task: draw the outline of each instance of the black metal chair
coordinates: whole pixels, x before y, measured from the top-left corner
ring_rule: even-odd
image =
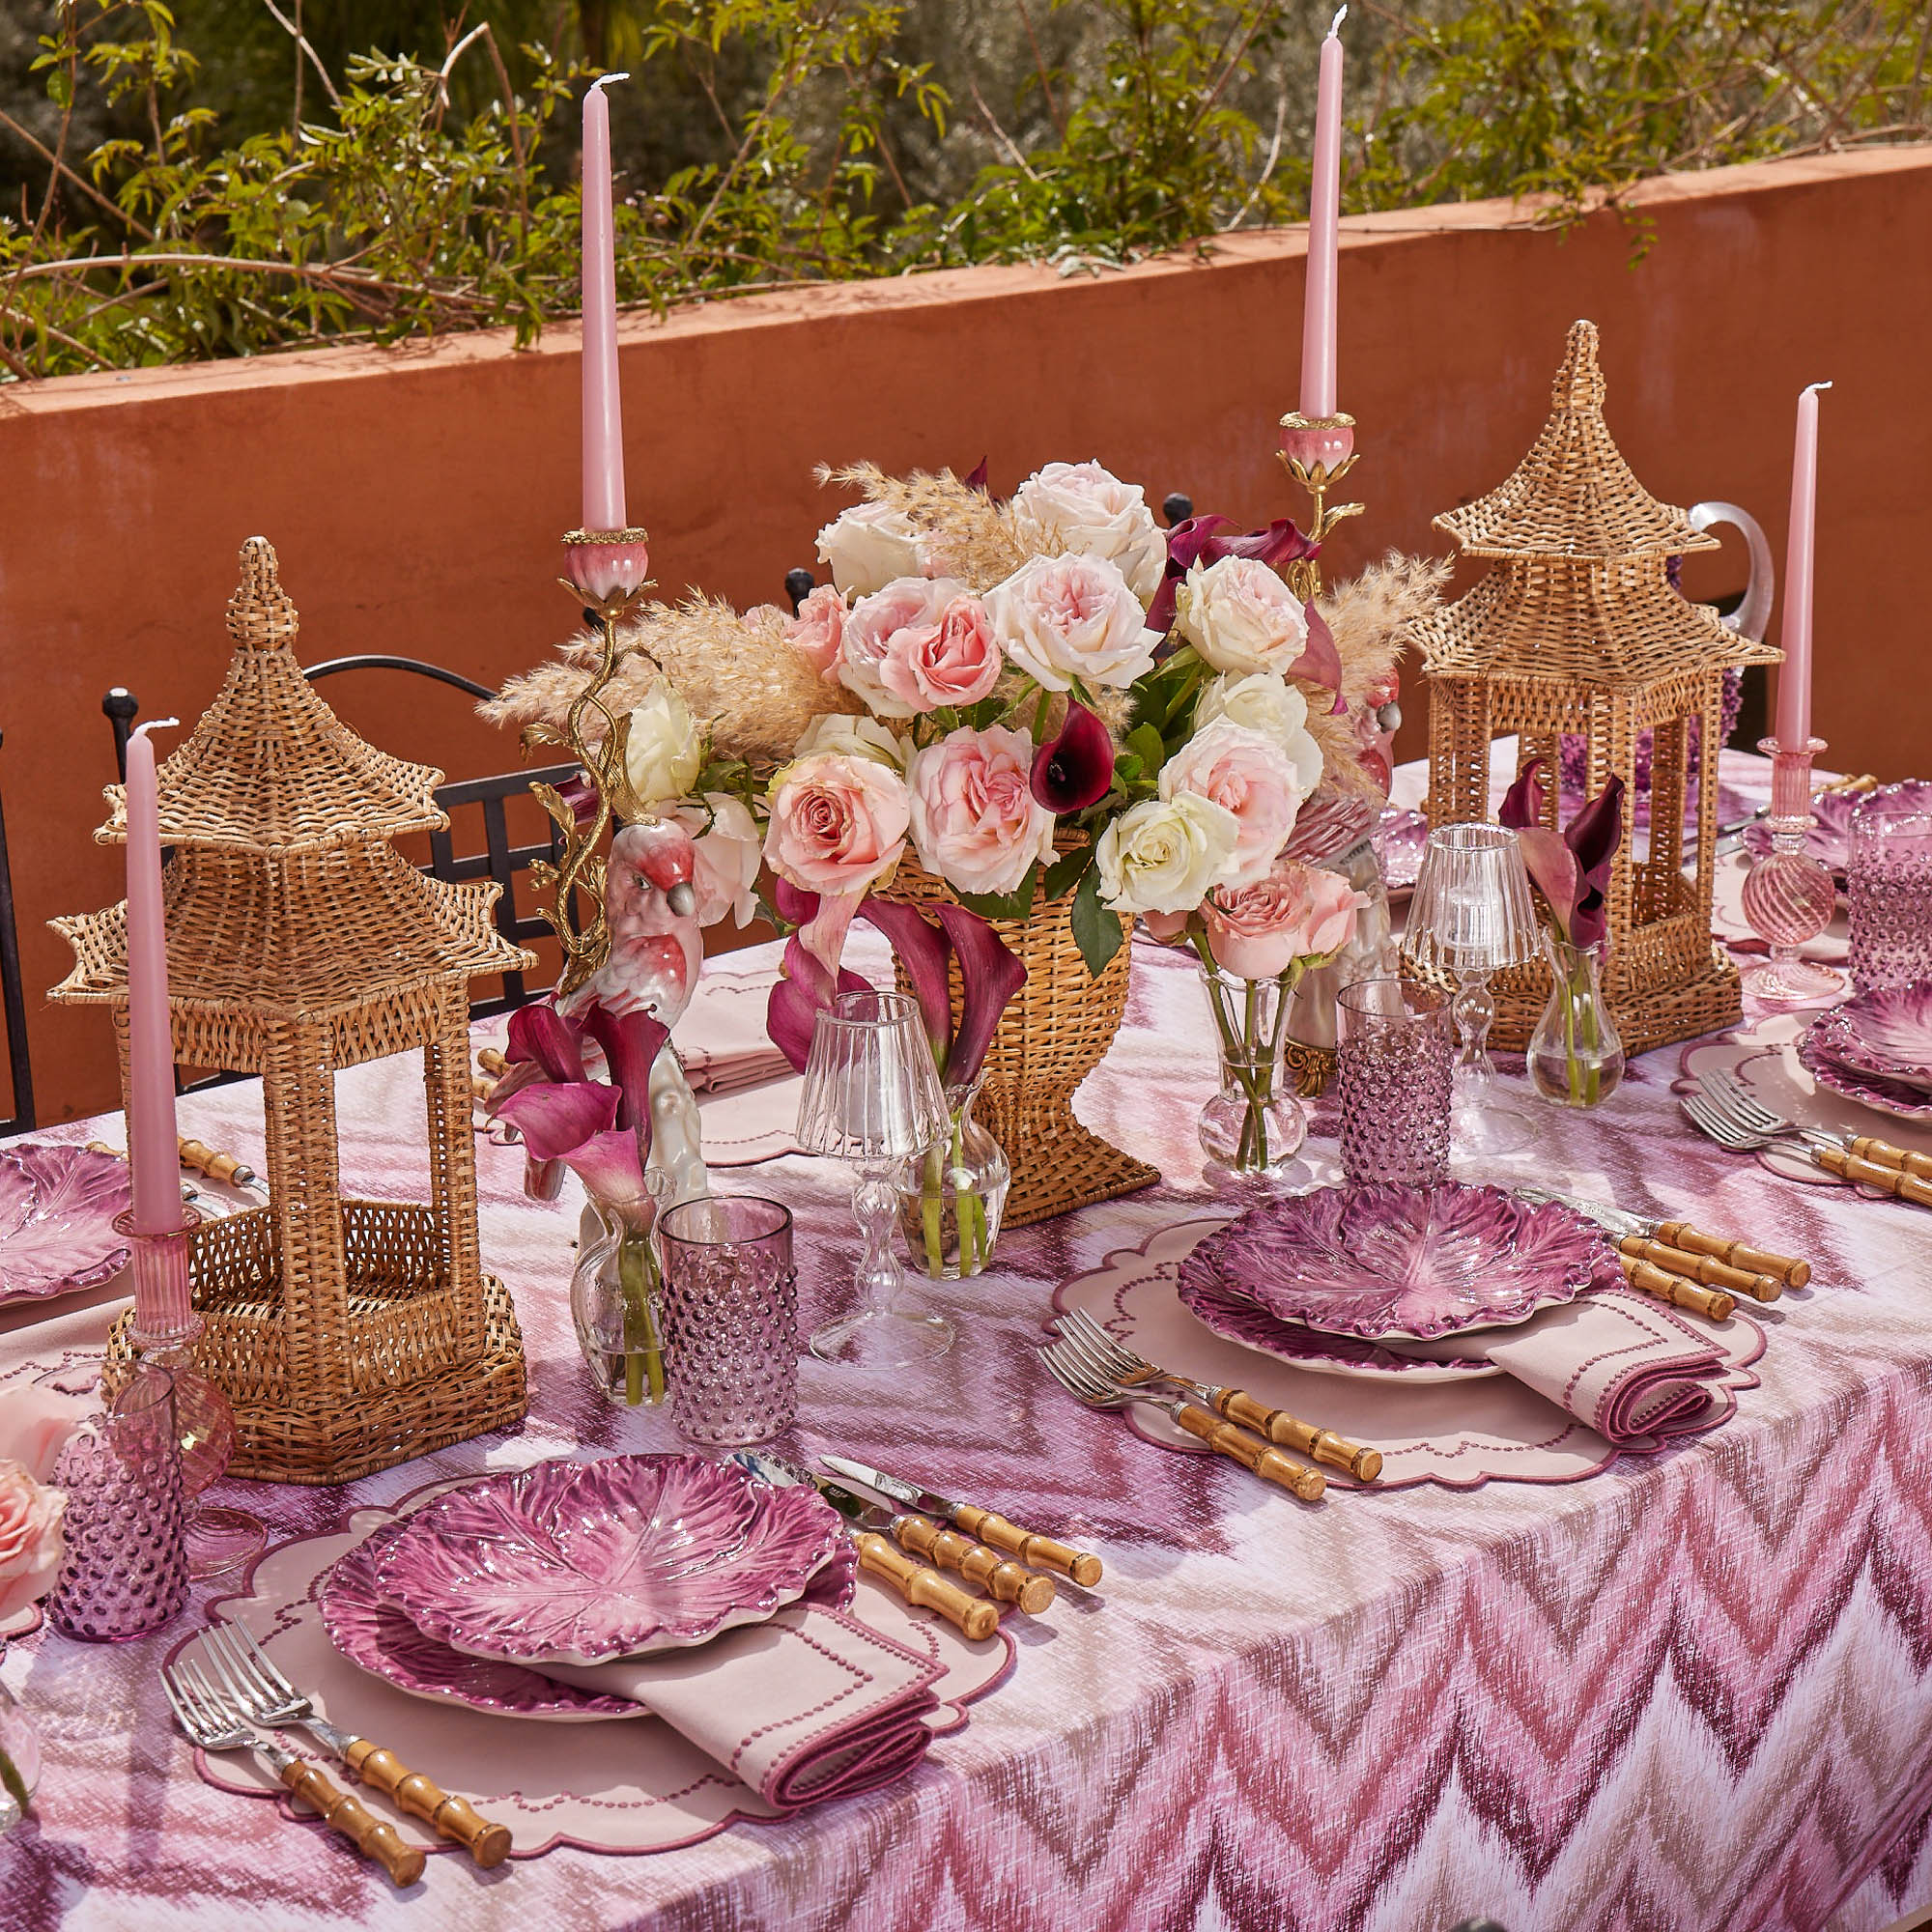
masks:
[[[1194,513],[1193,499],[1184,493],[1172,492],[1163,499],[1162,514],[1169,526],[1173,527],[1192,517]]]
[[[0,1122],[0,1138],[31,1130],[37,1124],[27,1033],[22,975],[18,950],[16,915],[7,848],[4,813],[0,811],[0,1011],[4,1011],[10,1094],[10,1114]]]
[[[490,878],[501,889],[495,912],[496,928],[514,943],[524,944],[551,933],[541,917],[519,913],[515,898],[517,879],[538,860],[561,864],[561,835],[550,825],[542,841],[513,844],[507,815],[508,802],[528,792],[533,782],[562,783],[578,772],[574,762],[443,783],[435,793],[436,801],[455,822],[458,812],[473,807],[481,812],[483,850],[457,853],[453,828],[431,834],[428,874],[449,883]],[[350,670],[374,669],[395,670],[435,680],[481,699],[494,695],[490,688],[460,673],[422,660],[384,654],[365,654],[333,659],[305,668],[310,683]],[[138,699],[118,686],[103,696],[102,709],[112,727],[118,768],[125,782],[127,741],[139,712]],[[521,972],[505,972],[498,993],[471,1002],[472,1018],[509,1011],[540,996],[545,988],[530,986]]]

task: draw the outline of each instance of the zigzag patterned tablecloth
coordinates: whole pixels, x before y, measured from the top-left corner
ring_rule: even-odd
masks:
[[[951,1488],[1103,1548],[1110,1573],[1099,1603],[1069,1592],[1045,1623],[1011,1620],[1018,1668],[898,1786],[658,1855],[618,1859],[564,1847],[487,1875],[443,1856],[411,1897],[313,1832],[204,1784],[166,1719],[153,1666],[183,1631],[111,1651],[42,1634],[14,1646],[5,1675],[40,1719],[48,1760],[34,1824],[0,1844],[0,1926],[365,1927],[630,1925],[701,1932],[806,1928],[1236,1927],[1251,1932],[1435,1932],[1481,1912],[1514,1932],[1877,1931],[1932,1898],[1932,1321],[1924,1210],[1788,1180],[1690,1136],[1670,1101],[1677,1051],[1648,1055],[1598,1115],[1541,1110],[1542,1145],[1491,1176],[1568,1180],[1632,1208],[1676,1212],[1815,1260],[1816,1285],[1769,1311],[1761,1380],[1719,1433],[1568,1486],[1338,1494],[1309,1509],[1217,1459],[1173,1455],[1061,1395],[1030,1354],[1056,1284],[1210,1204],[1192,1125],[1213,1077],[1206,1006],[1183,960],[1144,948],[1122,1037],[1079,1099],[1082,1118],[1169,1177],[1160,1189],[1007,1236],[998,1275],[945,1291],[961,1338],[950,1356],[886,1389],[808,1359],[796,1448],[832,1447],[942,1477]],[[617,1413],[591,1394],[567,1320],[573,1209],[524,1201],[519,1151],[480,1142],[484,1257],[514,1290],[532,1370],[529,1421],[337,1492],[229,1485],[283,1535],[321,1532],[433,1480],[576,1450],[671,1446],[668,1419]],[[419,1195],[426,1183],[411,1068],[398,1061],[342,1079],[344,1183],[359,1191]],[[727,1177],[728,1187],[777,1192],[798,1210],[808,1320],[840,1306],[851,1250],[842,1171],[794,1155]],[[99,1348],[112,1301],[0,1323],[0,1378]],[[260,1144],[250,1089],[227,1088],[184,1106],[184,1130],[245,1153]]]

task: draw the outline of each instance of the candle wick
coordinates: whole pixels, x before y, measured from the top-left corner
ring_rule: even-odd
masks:
[[[599,91],[615,82],[628,80],[631,76],[628,71],[614,71],[601,75],[591,83],[591,91]]]
[[[1328,34],[1328,38],[1336,38],[1341,25],[1346,18],[1349,11],[1348,5],[1344,4],[1334,14]]]
[[[170,728],[178,728],[180,724],[179,719],[171,717],[144,722],[131,731],[130,736],[146,739],[152,731]]]
[[[1809,384],[1804,393],[1818,393],[1832,388],[1833,384],[1829,382]]]

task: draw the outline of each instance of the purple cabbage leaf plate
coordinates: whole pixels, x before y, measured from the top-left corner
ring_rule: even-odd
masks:
[[[1479,1356],[1438,1362],[1400,1355],[1371,1341],[1315,1330],[1279,1320],[1252,1299],[1224,1284],[1210,1265],[1194,1270],[1183,1264],[1177,1287],[1180,1300],[1198,1320],[1224,1339],[1281,1359],[1309,1372],[1373,1379],[1395,1377],[1413,1386],[1500,1376],[1503,1369]]]
[[[800,1596],[846,1545],[841,1520],[812,1490],[769,1488],[738,1467],[685,1454],[635,1454],[582,1463],[556,1460],[454,1490],[427,1503],[376,1557],[378,1591],[432,1636],[461,1652],[517,1662],[585,1665],[704,1642],[724,1630],[762,1620]]]
[[[1910,1122],[1932,1121],[1932,1091],[1901,1079],[1869,1074],[1842,1065],[1821,1049],[1814,1027],[1797,1041],[1797,1059],[1818,1085],[1860,1105]]]
[[[1495,1187],[1449,1183],[1431,1189],[1391,1185],[1330,1186],[1264,1203],[1207,1237],[1182,1267],[1217,1270],[1220,1282],[1284,1322],[1373,1342],[1386,1338],[1424,1340],[1467,1329],[1511,1325],[1597,1286],[1621,1282],[1614,1252],[1596,1224],[1562,1204],[1530,1204]]]
[[[1918,1089],[1932,1090],[1932,980],[1921,980],[1906,985],[1876,988],[1861,992],[1818,1016],[1807,1035],[1814,1054],[1852,1074],[1881,1082],[1901,1083]]]
[[[128,1170],[125,1159],[77,1146],[27,1143],[0,1149],[0,1304],[17,1298],[38,1298],[98,1286],[113,1277],[127,1263],[128,1243],[113,1227],[114,1218],[130,1207]]]

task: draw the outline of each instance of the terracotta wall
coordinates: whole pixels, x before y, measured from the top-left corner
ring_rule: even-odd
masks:
[[[495,336],[384,352],[357,349],[0,388],[0,764],[31,1002],[68,963],[43,920],[118,897],[118,854],[89,841],[112,762],[100,695],[125,682],[151,715],[198,713],[225,668],[221,612],[243,537],[268,534],[303,616],[305,660],[376,649],[429,657],[493,681],[531,661],[570,626],[554,537],[577,518],[578,343],[562,327],[524,354]],[[1610,425],[1642,481],[1668,501],[1728,497],[1759,511],[1781,555],[1794,397],[1805,382],[1828,379],[1820,480],[1817,724],[1835,763],[1890,777],[1932,770],[1932,682],[1918,669],[1932,587],[1924,523],[1932,483],[1923,329],[1932,299],[1932,150],[1780,163],[1655,183],[1642,196],[1655,242],[1634,264],[1630,231],[1606,213],[1566,238],[1533,232],[1502,203],[1368,217],[1344,224],[1340,395],[1360,424],[1362,518],[1331,546],[1339,569],[1384,546],[1443,548],[1428,518],[1502,479],[1541,424],[1567,324],[1587,315],[1602,326]],[[744,602],[775,596],[834,502],[810,481],[814,463],[870,457],[891,468],[989,461],[998,487],[1052,456],[1085,457],[1247,521],[1299,508],[1271,457],[1273,420],[1293,401],[1304,255],[1299,232],[1236,237],[1206,261],[1171,260],[1088,277],[997,268],[761,298],[629,322],[623,330],[632,518],[649,526],[662,586],[698,584]],[[327,687],[347,717],[384,747],[471,776],[516,762],[454,695],[366,674]],[[43,1120],[111,1104],[114,1089],[105,1019],[34,1006],[31,1029]],[[1691,562],[1693,593],[1739,587],[1742,567],[1733,553]]]

